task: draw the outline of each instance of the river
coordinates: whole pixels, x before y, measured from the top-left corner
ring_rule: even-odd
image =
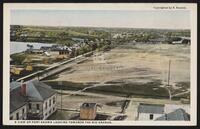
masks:
[[[48,43],[37,43],[23,42],[10,42],[10,55],[16,53],[22,52],[26,50],[27,50],[28,46],[27,48],[27,44],[33,45],[33,48],[36,49],[40,49],[41,46],[51,46],[56,44]]]

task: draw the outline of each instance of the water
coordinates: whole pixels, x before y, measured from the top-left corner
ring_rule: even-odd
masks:
[[[40,49],[41,46],[51,46],[56,44],[51,44],[53,43],[49,44],[51,43],[37,43],[23,42],[10,42],[10,55],[16,53],[22,52],[27,50],[28,46],[27,48],[27,44],[33,45],[33,49]]]

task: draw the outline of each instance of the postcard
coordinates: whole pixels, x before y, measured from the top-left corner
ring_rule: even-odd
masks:
[[[4,10],[3,74],[3,125],[71,125],[80,126],[89,125],[94,126],[98,125],[105,126],[115,125],[126,126],[144,126],[149,125],[158,126],[162,125],[169,126],[191,126],[197,124],[197,49],[197,5],[189,3],[110,3],[89,3],[85,4],[81,3],[59,4],[53,3],[4,3]]]

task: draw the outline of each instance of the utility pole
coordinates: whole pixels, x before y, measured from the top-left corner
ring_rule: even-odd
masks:
[[[169,60],[169,64],[168,75],[168,86],[170,86],[170,83],[169,85],[170,81],[170,70],[171,60]],[[167,88],[169,93],[169,98],[171,101],[171,94],[170,89]]]
[[[61,106],[61,113],[62,111],[62,84],[63,86],[62,81],[61,81],[59,82],[58,82],[60,86],[60,91],[61,101],[60,104],[61,102],[60,108]]]
[[[171,60],[169,60],[169,64],[168,75],[168,85],[169,87],[170,77],[170,70]]]
[[[111,39],[112,41],[112,36],[111,31],[110,29],[110,43],[112,43],[112,42]]]

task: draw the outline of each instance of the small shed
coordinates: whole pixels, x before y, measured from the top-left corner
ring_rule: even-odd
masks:
[[[85,120],[94,120],[96,116],[97,106],[97,104],[95,103],[83,103],[80,108],[80,119]]]

